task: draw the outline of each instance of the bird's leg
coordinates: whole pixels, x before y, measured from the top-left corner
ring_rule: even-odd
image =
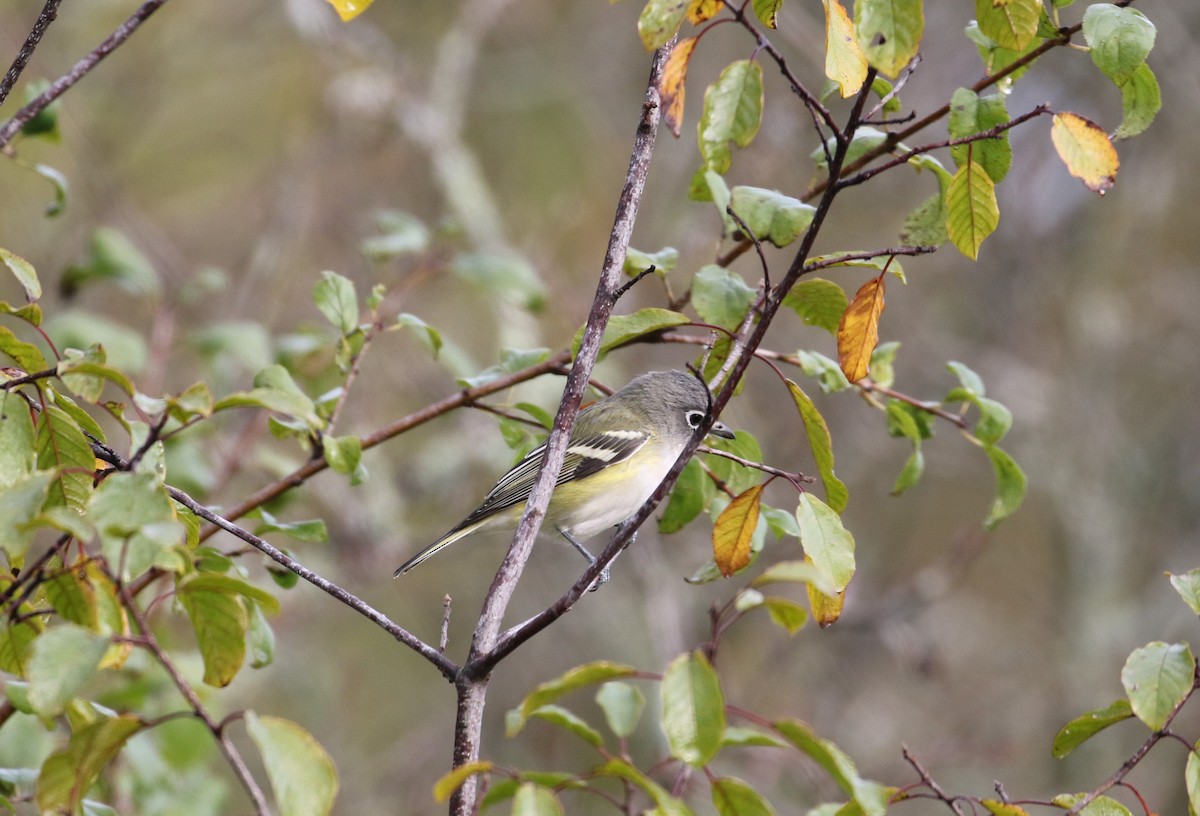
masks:
[[[567,530],[559,529],[560,534],[582,555],[585,557],[590,565],[594,564],[597,559],[572,535]],[[602,585],[610,580],[610,572],[607,566],[600,573],[596,581],[589,587],[589,591],[594,591]]]

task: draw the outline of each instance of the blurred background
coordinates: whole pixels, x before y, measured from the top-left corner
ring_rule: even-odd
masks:
[[[338,432],[365,434],[456,390],[452,366],[474,372],[496,363],[501,348],[563,347],[586,318],[637,121],[649,62],[635,33],[639,3],[492,0],[381,2],[347,25],[321,0],[252,3],[169,3],[62,100],[60,144],[22,142],[20,159],[55,166],[71,183],[65,212],[45,218],[51,185],[12,161],[0,161],[0,243],[38,268],[59,336],[100,339],[151,395],[206,379],[218,394],[248,387],[256,368],[283,358],[320,394],[330,340],[310,293],[324,268],[397,293],[395,304],[443,331],[448,347],[436,362],[411,333],[386,333],[368,354]],[[856,539],[859,568],[839,623],[789,638],[758,612],[726,635],[718,660],[729,702],[769,716],[799,716],[851,754],[864,775],[895,785],[917,781],[900,756],[905,744],[948,791],[989,796],[997,779],[1015,799],[1090,789],[1119,767],[1145,734],[1138,724],[1120,725],[1060,761],[1050,757],[1051,738],[1067,719],[1118,699],[1124,657],[1149,641],[1193,639],[1197,623],[1162,575],[1200,567],[1200,391],[1195,374],[1200,296],[1196,133],[1200,127],[1200,4],[1138,0],[1159,31],[1150,63],[1162,87],[1163,111],[1148,133],[1122,144],[1117,186],[1101,199],[1070,177],[1052,149],[1046,117],[1013,131],[1014,169],[999,191],[1002,222],[974,264],[950,248],[905,263],[908,286],[891,285],[881,339],[901,341],[895,388],[922,399],[939,399],[955,382],[943,364],[954,358],[975,369],[1016,418],[1005,445],[1030,476],[1025,507],[990,536],[980,530],[992,497],[992,470],[981,453],[944,423],[926,447],[926,477],[900,498],[888,494],[910,448],[885,434],[883,417],[850,392],[818,397],[851,498],[844,520]],[[391,570],[469,511],[512,460],[492,415],[460,410],[368,452],[364,485],[324,472],[272,510],[284,519],[325,518],[329,544],[277,543],[427,640],[437,640],[445,594],[454,598],[448,653],[461,660],[506,538],[470,539],[396,582]],[[450,765],[454,691],[423,661],[320,592],[304,584],[282,594],[276,662],[207,697],[219,712],[245,707],[294,719],[314,733],[336,760],[343,782],[337,813],[440,813],[429,788]],[[710,556],[701,521],[669,538],[648,527],[615,565],[614,580],[499,668],[492,683],[483,756],[513,767],[580,771],[595,760],[572,736],[535,722],[516,741],[503,738],[502,715],[535,685],[587,660],[607,659],[654,671],[707,637],[708,608],[737,592],[741,578],[695,587],[682,581]],[[691,67],[683,139],[661,132],[633,245],[680,250],[676,287],[718,252],[719,221],[713,206],[686,201],[703,89],[730,60],[752,56],[752,43],[730,25],[708,34]],[[244,412],[180,441],[170,481],[227,507],[304,459],[294,445],[272,443],[263,416]],[[768,63],[765,120],[754,146],[736,154],[729,181],[801,193],[814,176],[810,120]],[[816,251],[893,246],[906,213],[936,190],[933,177],[899,169],[839,197]],[[922,116],[981,75],[978,54],[962,34],[970,4],[929,4],[923,63],[900,97]],[[1082,53],[1059,49],[1017,85],[1007,105],[1012,116],[1044,101],[1116,128],[1121,97]],[[756,434],[773,465],[815,472],[787,392],[761,367],[722,419]],[[27,80],[58,77],[132,11],[135,3],[96,0],[61,11],[3,114],[10,117]],[[530,296],[506,300],[444,251],[374,260],[363,246],[403,218],[419,220],[437,246],[511,259]],[[718,770],[760,783],[784,814],[839,796],[823,775],[791,753],[757,748]],[[158,283],[134,291],[107,284],[58,293],[66,269],[86,258],[97,227],[116,228],[149,260]],[[771,37],[810,88],[822,86],[823,16],[819,2],[793,0]],[[543,607],[575,579],[583,562],[549,538],[539,545],[508,615],[513,623]],[[1130,778],[1160,813],[1184,813],[1183,752],[1163,745]],[[645,369],[683,365],[692,353],[681,346],[639,346],[603,360],[596,376],[613,387]],[[0,50],[15,55],[41,4],[0,2]],[[244,807],[231,790],[165,798],[160,813],[235,812]],[[782,319],[765,345],[835,354],[829,335]],[[554,408],[562,381],[550,377],[501,396]],[[0,732],[0,760],[46,738],[33,723]],[[630,749],[647,766],[666,751],[646,724]],[[620,310],[664,303],[652,280],[633,290]],[[827,273],[851,292],[867,278],[861,269]],[[768,546],[762,564],[796,555],[795,541]],[[609,813],[598,800],[573,797],[569,813]],[[586,692],[564,702],[595,721],[598,712]],[[754,285],[759,271],[751,252],[735,266]],[[774,484],[767,499],[790,508],[795,495]],[[896,812],[938,813],[940,804],[911,802]],[[1194,739],[1200,715],[1186,711],[1180,728]],[[0,299],[18,298],[13,281],[0,279]],[[1083,14],[1080,2],[1062,12],[1069,24]],[[913,143],[945,138],[934,128]]]

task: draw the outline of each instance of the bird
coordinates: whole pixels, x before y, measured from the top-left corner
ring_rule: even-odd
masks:
[[[564,461],[544,519],[592,564],[596,560],[582,542],[632,516],[656,490],[695,433],[710,416],[712,395],[699,376],[679,370],[645,372],[613,394],[581,410],[572,427]],[[497,482],[475,510],[442,536],[409,559],[394,572],[394,578],[406,573],[448,546],[483,528],[519,521],[546,453],[545,443],[529,452]],[[707,433],[733,440],[734,432],[721,422],[714,422]]]

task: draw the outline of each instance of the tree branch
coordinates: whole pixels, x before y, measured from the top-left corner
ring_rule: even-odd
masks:
[[[8,71],[0,82],[0,105],[2,105],[23,71],[49,25],[56,19],[58,10],[61,0],[47,0],[42,10]]]
[[[148,17],[164,4],[167,0],[146,0],[136,11],[113,31],[109,36],[75,64],[68,72],[55,81],[43,92],[23,107],[0,128],[0,148],[6,147],[23,126],[87,74],[103,59],[127,40]]]

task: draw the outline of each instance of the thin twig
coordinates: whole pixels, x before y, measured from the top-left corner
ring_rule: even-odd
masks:
[[[459,667],[433,647],[392,621],[388,617],[348,591],[312,571],[259,537],[236,525],[197,502],[181,490],[168,486],[167,491],[175,501],[186,507],[199,517],[244,541],[304,579],[370,620],[434,665],[448,679],[454,679]]]
[[[143,612],[125,586],[113,576],[109,576],[116,586],[121,596],[122,604],[131,614],[142,634],[142,645],[149,650],[164,669],[195,714],[207,727],[214,737],[231,768],[254,804],[256,814],[267,816],[271,813],[265,796],[236,747],[223,730],[221,725],[210,716],[196,693],[187,682],[168,654],[158,643]]]
[[[815,477],[805,475],[800,473],[785,471],[771,466],[764,463],[746,459],[729,452],[701,445],[697,449],[698,453],[713,455],[728,459],[746,467],[754,469],[783,478],[800,489],[801,483],[812,483],[816,481]]]
[[[58,10],[61,0],[46,0],[45,4],[22,46],[8,71],[0,82],[0,105],[2,105],[23,71],[49,25],[56,19]]]
[[[23,126],[87,74],[103,59],[127,40],[148,17],[164,4],[167,0],[146,0],[135,12],[115,29],[109,36],[75,64],[68,72],[56,80],[44,91],[23,107],[0,128],[0,148],[5,147]]]

